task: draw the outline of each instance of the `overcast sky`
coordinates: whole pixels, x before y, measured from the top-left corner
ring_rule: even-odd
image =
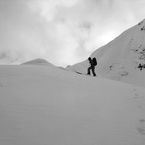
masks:
[[[19,63],[24,62],[33,59],[38,58],[42,58],[47,60],[55,65],[64,66],[71,64],[73,64],[86,59],[93,51],[104,45],[116,37],[121,33],[127,29],[135,25],[139,22],[145,18],[145,0],[0,0],[0,64]]]

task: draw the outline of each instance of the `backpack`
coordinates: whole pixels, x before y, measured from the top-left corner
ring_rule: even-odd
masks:
[[[97,61],[95,57],[91,60],[93,61],[93,65],[96,66],[97,65]]]

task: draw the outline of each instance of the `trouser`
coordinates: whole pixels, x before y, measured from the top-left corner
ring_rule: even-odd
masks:
[[[88,69],[88,73],[86,74],[90,75],[90,71],[92,70],[93,76],[96,76],[95,69],[95,67],[91,67],[91,65]]]

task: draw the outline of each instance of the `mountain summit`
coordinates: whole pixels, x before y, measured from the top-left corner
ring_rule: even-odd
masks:
[[[24,63],[21,65],[42,65],[53,66],[53,65],[44,59],[39,58],[37,59],[31,60]]]
[[[104,46],[98,49],[94,52],[92,53],[91,57],[96,57],[98,61],[98,66],[96,67],[96,71],[100,76],[116,80],[134,84],[145,87],[145,68],[144,70],[145,64],[145,20],[141,21],[141,22],[129,29],[124,32],[116,38]],[[88,61],[86,59],[86,61],[76,64],[66,69],[73,71],[81,72],[82,73],[86,73],[89,65]]]

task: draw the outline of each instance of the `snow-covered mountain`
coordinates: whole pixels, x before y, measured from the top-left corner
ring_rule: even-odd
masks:
[[[96,68],[96,71],[98,75],[104,77],[116,80],[134,84],[145,87],[145,36],[145,20],[144,20],[139,23],[133,27],[127,30],[115,39],[106,45],[96,50],[91,56],[92,57],[96,57],[98,61],[98,64]],[[77,71],[78,72],[87,73],[87,69],[89,65],[88,61],[87,60],[85,61],[67,68],[67,70]],[[142,69],[137,67],[142,66]]]
[[[137,66],[143,66],[145,62],[145,22],[143,21],[139,23],[139,24],[128,30],[111,42],[97,50],[90,57],[96,57],[98,61],[98,65],[96,68],[99,77],[91,77],[86,75],[80,75],[73,72],[64,70],[54,66],[46,61],[41,59],[38,59],[27,62],[23,65],[0,66],[0,145],[145,145],[145,76],[145,72],[144,67],[141,71]],[[66,69],[86,73],[89,64],[87,60]],[[110,79],[114,79],[125,82],[118,82]],[[99,75],[105,77],[107,78],[100,78]]]
[[[37,59],[31,60],[22,64],[23,65],[42,65],[51,66],[55,66],[44,59],[39,58]]]
[[[54,67],[41,65],[21,65],[17,66],[0,66],[0,145],[145,145],[145,89],[137,86],[98,77],[95,78],[84,75],[80,75]]]

